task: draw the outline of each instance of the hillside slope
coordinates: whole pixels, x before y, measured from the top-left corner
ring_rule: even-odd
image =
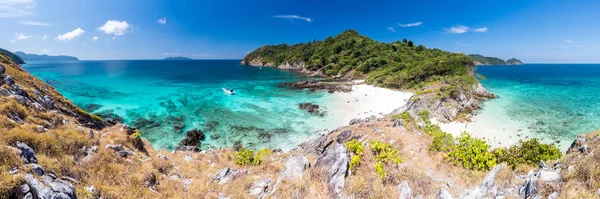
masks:
[[[421,112],[414,118],[408,114],[391,115],[379,119],[353,120],[351,125],[339,128],[306,142],[293,151],[268,150],[252,151],[239,147],[198,152],[190,151],[157,151],[139,135],[144,133],[123,124],[107,127],[101,119],[82,111],[52,88],[28,73],[5,56],[0,55],[1,74],[0,89],[0,192],[0,198],[256,198],[451,198],[475,198],[492,197],[526,198],[545,197],[552,194],[562,198],[589,198],[600,197],[595,193],[600,183],[600,162],[596,151],[600,146],[600,137],[596,134],[582,135],[575,141],[568,154],[551,167],[543,164],[537,169],[538,159],[551,164],[557,155],[551,146],[535,143],[509,149],[505,153],[490,150],[483,140],[466,137],[452,138],[428,122],[428,114]],[[197,146],[204,136],[201,131],[193,131],[183,143]],[[516,159],[510,157],[522,157],[515,165],[514,169],[503,164],[505,160]]]
[[[30,54],[19,51],[17,51],[14,53],[23,59],[23,60],[28,61],[35,61],[54,60],[80,60],[76,57],[63,55],[48,55],[44,54],[42,55],[34,54]]]
[[[477,65],[521,65],[524,63],[516,58],[512,58],[505,61],[505,60],[495,57],[489,57],[477,54],[470,54],[471,59],[473,59],[474,64]]]
[[[17,55],[7,50],[0,48],[0,54],[2,54],[6,56],[11,59],[11,60],[17,64],[23,64],[25,63],[23,59]],[[7,62],[4,63],[7,64]]]

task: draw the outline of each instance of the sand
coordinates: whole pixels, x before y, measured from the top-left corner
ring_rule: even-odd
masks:
[[[377,87],[365,84],[352,85],[352,91],[347,93],[337,93],[333,94],[335,103],[332,104],[328,107],[332,108],[339,119],[344,125],[348,124],[350,120],[357,118],[365,118],[373,116],[381,117],[385,114],[388,114],[396,109],[405,105],[413,94],[414,93],[397,91],[389,89]]]

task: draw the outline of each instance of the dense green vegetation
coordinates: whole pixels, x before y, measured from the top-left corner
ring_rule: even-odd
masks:
[[[505,149],[496,149],[496,151],[501,150],[496,154],[500,154],[499,161],[506,162],[510,167],[514,168],[519,164],[535,165],[542,161],[552,160],[560,158],[562,155],[561,151],[553,144],[546,144],[540,143],[538,139],[535,138],[525,141],[520,140],[518,144]]]
[[[348,30],[336,36],[327,38],[324,40],[292,45],[284,44],[263,46],[249,53],[242,61],[247,65],[253,60],[260,60],[264,64],[268,63],[278,65],[288,62],[304,62],[306,69],[313,71],[322,70],[326,75],[367,76],[367,82],[375,85],[394,88],[417,88],[428,83],[446,80],[473,83],[474,79],[471,73],[473,66],[472,59],[464,54],[452,53],[436,49],[429,49],[421,45],[416,45],[411,41],[406,40],[389,43],[379,42],[364,36],[353,30]]]
[[[247,149],[246,149],[242,147],[234,156],[234,163],[240,165],[260,165],[263,161],[264,157],[271,155],[271,151],[265,148],[260,150],[255,153],[253,150]]]
[[[7,50],[0,48],[0,54],[3,54],[7,56],[14,62],[18,64],[24,64],[25,62],[22,58],[11,52]]]
[[[506,163],[514,169],[518,164],[535,165],[541,161],[554,160],[560,158],[562,154],[557,146],[553,144],[545,144],[541,143],[536,139],[532,139],[525,141],[519,141],[519,144],[511,146],[507,148],[497,148],[492,150],[490,145],[484,140],[480,138],[472,137],[469,133],[465,132],[459,137],[455,138],[450,134],[442,131],[438,125],[429,124],[424,127],[425,133],[433,137],[432,143],[429,150],[447,153],[444,156],[456,165],[460,165],[467,169],[480,170],[488,170],[499,163]]]

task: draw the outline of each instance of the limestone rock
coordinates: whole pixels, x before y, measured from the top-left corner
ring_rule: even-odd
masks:
[[[17,141],[16,144],[17,150],[18,148],[21,152],[20,153],[20,157],[24,159],[27,164],[34,163],[38,164],[37,156],[36,158],[35,153],[27,144]]]
[[[288,179],[301,178],[303,174],[306,169],[310,168],[310,164],[308,158],[302,155],[295,155],[293,156],[288,158],[280,174],[283,178]]]
[[[346,148],[343,144],[336,143],[327,149],[317,160],[314,167],[321,167],[326,169],[327,181],[329,185],[329,189],[335,197],[339,197],[343,188],[345,183],[345,179],[349,174],[349,155]]]
[[[254,182],[253,183],[250,188],[249,195],[256,195],[260,196],[266,193],[267,187],[268,189],[270,182],[273,180],[270,178],[266,179],[262,179]]]
[[[224,184],[240,176],[248,173],[248,171],[246,170],[242,170],[242,171],[230,168],[224,168],[217,172],[213,178],[212,182],[217,182],[220,184]]]
[[[26,174],[24,178],[25,184],[21,186],[21,191],[25,196],[30,195],[31,198],[43,198],[70,199],[77,199],[77,195],[74,186],[70,183],[60,179],[56,179],[46,175],[42,177],[42,181],[40,181],[34,177],[30,174]],[[27,186],[30,189],[26,189]]]
[[[411,199],[413,198],[413,194],[412,190],[408,184],[408,182],[406,181],[402,181],[404,182],[401,182],[397,189],[398,189],[399,195],[399,199]]]
[[[336,141],[337,143],[344,144],[350,139],[352,132],[351,130],[345,130],[343,131],[337,136]]]
[[[320,136],[314,139],[305,142],[299,145],[299,148],[303,149],[305,152],[314,154],[319,155],[323,154],[328,147],[331,146],[334,141],[333,139],[329,138],[329,136],[332,132],[328,134],[320,135]]]
[[[443,189],[440,189],[436,195],[436,199],[453,199],[452,195],[446,190],[442,188]]]

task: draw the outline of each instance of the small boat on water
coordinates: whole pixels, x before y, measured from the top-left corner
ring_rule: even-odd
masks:
[[[230,94],[231,95],[235,94],[235,91],[233,89],[227,88],[222,88],[222,89],[226,94]]]

